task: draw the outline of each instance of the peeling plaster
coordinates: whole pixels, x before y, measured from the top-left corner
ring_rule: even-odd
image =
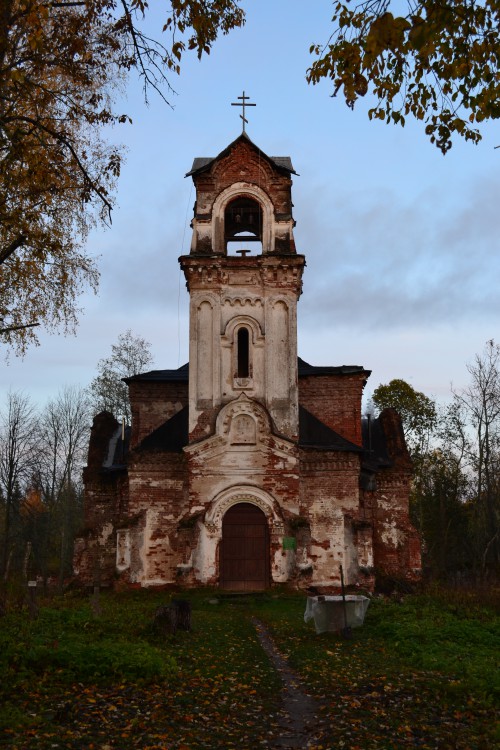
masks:
[[[103,462],[110,464],[111,446],[121,428],[110,414],[96,416],[89,448],[89,465],[85,470],[85,523],[90,533],[75,542],[75,567],[82,579],[91,577],[96,545],[102,547],[109,581],[117,570],[128,581],[150,587],[176,581],[183,585],[218,584],[223,515],[236,503],[253,503],[265,513],[269,530],[271,576],[274,583],[292,581],[303,575],[312,585],[339,585],[339,564],[343,564],[348,584],[366,580],[366,569],[375,566],[394,575],[415,577],[420,565],[418,537],[409,522],[408,504],[410,473],[398,432],[397,415],[385,421],[390,427],[388,446],[396,441],[398,449],[383,468],[376,469],[378,491],[367,493],[360,488],[361,397],[368,373],[360,367],[353,372],[337,368],[314,368],[299,378],[297,359],[297,302],[301,293],[305,257],[296,253],[293,229],[291,177],[283,163],[265,157],[250,140],[241,137],[200,171],[192,172],[197,194],[190,255],[179,258],[190,296],[189,373],[144,381],[134,379],[129,386],[133,417],[130,460],[127,471],[102,473]],[[262,241],[262,255],[226,256],[226,209],[234,197],[257,202],[262,221],[257,238]],[[139,443],[188,406],[188,443],[180,454],[161,449],[135,451]],[[299,446],[299,402],[317,421],[353,444],[353,450],[337,450],[327,444],[316,448]],[[239,329],[248,330],[248,350],[240,373]],[[295,536],[298,549],[283,549],[283,536]],[[302,530],[292,523],[301,519]]]

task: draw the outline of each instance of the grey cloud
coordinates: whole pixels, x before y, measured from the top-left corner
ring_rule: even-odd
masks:
[[[183,251],[183,229],[186,213],[186,206],[182,196],[174,194],[165,196],[151,204],[141,202],[120,212],[111,230],[103,236],[99,235],[101,281],[99,295],[108,308],[125,310],[131,315],[136,308],[153,310],[157,308],[163,312],[176,308],[179,294],[183,293],[184,279],[179,277],[179,267],[177,259]],[[184,239],[184,243],[190,242],[190,231]],[[184,252],[189,251],[189,244],[184,248]],[[133,220],[129,217],[133,210]]]
[[[329,326],[333,321],[355,327],[396,328],[406,325],[427,325],[439,322],[467,320],[500,314],[500,296],[497,291],[499,271],[497,197],[500,192],[500,181],[491,179],[487,184],[471,185],[467,194],[461,196],[461,203],[439,205],[437,194],[429,192],[410,204],[403,197],[385,190],[383,194],[337,195],[326,204],[324,200],[302,216],[301,237],[314,236],[314,246],[307,249],[308,266],[304,280],[304,293],[301,310],[307,320],[319,320]]]

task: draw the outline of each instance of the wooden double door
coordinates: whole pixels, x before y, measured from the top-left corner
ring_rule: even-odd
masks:
[[[222,538],[220,556],[221,569],[220,582],[222,588],[237,591],[252,591],[266,589],[269,585],[269,534],[267,518],[261,509],[250,503],[240,503],[231,507],[223,517],[222,530]]]

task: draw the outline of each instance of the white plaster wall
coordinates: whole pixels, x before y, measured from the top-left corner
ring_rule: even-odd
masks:
[[[190,310],[190,365],[189,392],[189,431],[193,430],[196,426],[199,416],[203,411],[219,404],[221,391],[220,374],[220,308],[218,296],[202,290],[191,291]]]
[[[395,504],[393,498],[387,496],[383,494],[378,497],[378,503],[379,509],[384,512],[380,514],[384,520],[379,520],[379,531],[382,542],[388,547],[396,548],[405,541],[404,533],[399,527],[397,521],[394,517],[394,510]]]
[[[279,433],[291,437],[298,435],[298,390],[297,359],[296,296],[292,293],[278,295],[272,291],[266,296],[265,313],[266,343],[265,370],[265,385],[266,403],[277,429]]]
[[[215,353],[214,349],[217,343],[214,339],[213,332],[213,323],[214,313],[212,305],[209,301],[205,300],[198,305],[197,312],[197,363],[196,374],[198,387],[197,390],[197,401],[212,401],[214,393],[214,367],[211,366]]]
[[[171,551],[170,541],[167,534],[159,535],[158,531],[162,526],[161,512],[150,508],[146,512],[142,549],[140,553],[143,571],[141,584],[146,587],[168,584],[175,581],[174,559],[178,561],[173,557],[168,555]]]
[[[204,584],[215,578],[217,571],[217,548],[221,535],[210,533],[205,525],[199,522],[198,527],[199,531],[198,544],[192,556],[194,576],[197,581]]]
[[[131,556],[131,548],[130,529],[117,529],[116,568],[118,572],[123,572],[130,568]]]
[[[318,502],[312,506],[310,513],[311,541],[310,556],[313,561],[313,584],[318,585],[327,585],[338,582],[339,576],[339,565],[344,563],[344,556],[345,552],[344,545],[344,516],[342,510],[337,507],[328,507],[326,503]]]
[[[222,307],[222,332],[220,349],[221,355],[221,402],[225,403],[236,398],[243,392],[256,399],[263,400],[264,396],[264,355],[265,337],[263,331],[263,308],[259,297],[239,297],[229,300],[226,294]],[[239,379],[235,377],[237,370],[237,348],[236,341],[238,328],[245,326],[250,332],[249,351],[249,361],[250,369],[249,378]]]
[[[344,517],[344,553],[343,560],[344,578],[346,584],[356,581],[359,573],[359,567],[357,547],[354,542],[352,526],[349,520]]]

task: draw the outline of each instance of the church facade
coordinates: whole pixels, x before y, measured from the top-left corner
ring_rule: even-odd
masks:
[[[341,564],[347,583],[373,589],[376,574],[413,580],[420,574],[420,543],[407,515],[411,465],[398,415],[389,409],[373,420],[362,419],[361,400],[369,372],[360,366],[312,366],[297,355],[297,305],[301,292],[305,258],[295,250],[291,187],[294,170],[289,157],[269,157],[243,133],[215,158],[196,158],[190,173],[196,192],[190,254],[179,258],[190,296],[190,363],[176,370],[157,370],[128,378],[133,424],[125,429],[106,411],[94,419],[85,474],[85,529],[75,542],[75,573],[82,582],[101,581],[144,586],[217,586],[232,590],[257,590],[284,583],[332,590],[339,585]],[[253,250],[230,251],[242,241]]]

